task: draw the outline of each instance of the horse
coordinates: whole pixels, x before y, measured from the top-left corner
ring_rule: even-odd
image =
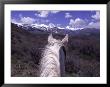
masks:
[[[68,34],[66,34],[66,36],[61,40],[58,39],[58,40],[54,38],[53,37],[51,33],[48,37],[48,43],[45,47],[43,51],[42,56],[40,63],[40,77],[61,77],[65,76],[65,63],[66,51],[64,45],[65,47],[65,45],[68,41]]]

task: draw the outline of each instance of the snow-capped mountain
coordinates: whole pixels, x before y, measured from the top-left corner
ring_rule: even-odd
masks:
[[[15,24],[19,27],[22,27],[23,29],[31,31],[32,30],[33,31],[34,30],[38,30],[47,31],[56,32],[57,34],[57,30],[60,29],[65,29],[63,28],[57,27],[53,26],[55,27],[48,26],[44,24],[25,24],[17,23],[13,23]]]
[[[56,34],[58,29],[62,29],[62,30],[66,29],[66,30],[72,30],[72,31],[81,30],[85,28],[74,28],[69,26],[66,26],[66,27],[60,27],[60,26],[51,25],[53,24],[45,25],[45,24],[37,24],[36,22],[35,24],[23,24],[23,23],[18,23],[18,22],[11,22],[17,25],[18,27],[22,27],[25,28],[26,30],[30,30],[31,29],[33,30],[33,29],[39,29],[44,31],[53,31],[53,32],[56,32]],[[33,28],[33,29],[32,28]]]
[[[26,30],[32,33],[37,33],[35,34],[40,33],[38,34],[50,33],[50,32],[58,34],[64,34],[62,35],[68,34],[74,36],[78,35],[76,36],[83,36],[81,35],[86,36],[84,35],[88,36],[92,35],[96,36],[100,36],[100,29],[90,28],[78,28],[74,29],[69,27],[65,28],[57,27],[53,26],[55,27],[51,27],[43,24],[22,24],[18,23],[14,25],[18,26],[16,27],[21,27],[18,29],[22,29],[21,28]]]

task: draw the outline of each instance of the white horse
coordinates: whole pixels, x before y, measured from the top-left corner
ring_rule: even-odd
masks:
[[[65,35],[67,36],[63,37],[65,38],[61,40],[57,40],[53,38],[52,34],[51,33],[48,37],[48,44],[46,46],[44,52],[43,50],[42,58],[40,62],[40,77],[59,77],[64,75],[65,69],[64,57],[61,57],[60,53],[60,49],[62,54],[61,46],[62,48],[66,42],[67,44],[68,40],[68,34]]]

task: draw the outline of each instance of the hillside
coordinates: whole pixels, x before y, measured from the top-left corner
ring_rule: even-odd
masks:
[[[77,31],[65,30],[56,29],[58,33],[53,32],[53,36],[56,38],[60,38],[60,39],[64,37],[65,33],[68,33],[69,35],[69,41],[66,50],[67,54],[65,66],[66,66],[66,76],[74,77],[83,76],[88,76],[92,77],[96,76],[100,76],[100,30],[98,29],[86,29]],[[28,76],[34,77],[38,76],[39,72],[39,61],[41,58],[41,54],[43,49],[47,43],[47,39],[50,32],[51,31],[45,31],[40,29],[30,28],[28,30],[24,27],[18,26],[14,24],[11,24],[11,76],[15,76],[19,77]]]

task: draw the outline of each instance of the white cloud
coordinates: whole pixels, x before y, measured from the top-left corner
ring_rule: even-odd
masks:
[[[61,25],[62,24],[57,24],[57,27],[60,27]]]
[[[48,17],[49,13],[55,14],[61,11],[36,11],[39,13],[35,13],[36,16],[46,18],[44,17]]]
[[[85,27],[89,28],[93,28],[100,29],[100,22],[91,22]]]
[[[20,21],[22,22],[20,23],[27,24],[33,24],[35,21],[35,19],[30,17],[21,17]]]
[[[57,27],[65,27],[61,24],[56,24]]]
[[[88,25],[86,21],[87,20],[84,20],[79,18],[74,19],[76,20],[70,19],[69,26],[65,27],[68,29],[75,30],[85,28],[93,28],[100,29],[100,22],[99,21],[95,22],[90,22]]]
[[[93,19],[100,20],[100,12],[98,11],[96,11],[96,14],[91,16]]]
[[[40,19],[40,23],[48,23],[50,21],[47,19]]]
[[[61,11],[51,11],[51,13],[55,14]]]
[[[17,20],[13,18],[12,20],[11,18],[11,23],[12,23],[22,26],[22,23],[18,22]]]
[[[78,18],[74,19],[76,20],[70,19],[69,25],[74,28],[82,28],[86,26],[86,22],[82,19]]]
[[[96,11],[96,13],[90,17],[94,18],[92,19],[92,23],[91,21],[86,27],[87,28],[93,28],[100,29],[100,11]]]
[[[72,26],[73,26],[75,22],[74,19],[70,19],[69,25]]]
[[[31,24],[35,22],[36,20],[36,19],[29,17],[23,17],[22,14],[19,14],[19,18],[20,18],[19,22],[25,24]]]
[[[49,11],[37,11],[39,12],[35,14],[36,16],[41,17],[47,17],[49,13]]]
[[[50,20],[46,19],[42,19],[41,17],[41,19],[37,18],[37,19],[29,17],[23,17],[22,14],[19,14],[19,20],[17,20],[13,18],[11,20],[12,23],[16,24],[20,23],[21,24],[35,24],[33,23],[42,24],[49,23]]]
[[[11,19],[11,22],[16,24],[18,22],[14,19]]]
[[[85,22],[89,22],[89,20],[88,19],[84,19]]]
[[[69,14],[71,13],[65,13],[65,18],[71,18],[73,16]]]

